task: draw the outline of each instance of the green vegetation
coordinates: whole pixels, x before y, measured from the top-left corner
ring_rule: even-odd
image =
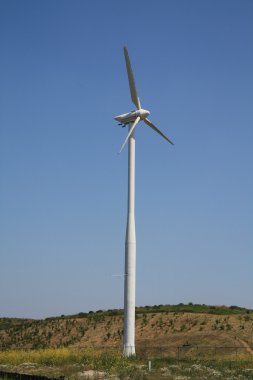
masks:
[[[166,312],[170,313],[173,312],[180,313],[184,312],[193,313],[204,313],[208,314],[227,315],[232,315],[236,314],[249,313],[247,314],[253,313],[253,310],[248,309],[235,306],[225,307],[227,306],[213,306],[202,304],[203,305],[198,304],[194,304],[190,302],[191,303],[185,304],[181,303],[177,305],[160,305],[140,307],[136,308],[136,314],[145,313],[149,313]]]
[[[245,313],[249,314],[253,314],[253,310],[248,309],[237,306],[216,306],[201,304],[193,304],[191,301],[187,304],[180,303],[176,305],[156,305],[150,306],[136,307],[136,314],[157,313],[165,312],[170,313],[174,312],[179,313],[185,312],[196,313],[202,313],[222,315],[232,315]],[[58,319],[75,318],[87,318],[94,319],[98,321],[102,318],[106,316],[122,316],[124,312],[123,309],[111,309],[107,310],[101,310],[85,312],[81,312],[77,314],[67,316],[63,315],[59,317],[46,318],[46,320]]]

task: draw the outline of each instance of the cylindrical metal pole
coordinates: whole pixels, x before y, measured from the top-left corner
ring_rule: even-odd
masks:
[[[128,146],[128,204],[127,223],[125,245],[125,272],[124,295],[124,356],[130,356],[135,355],[135,292],[136,270],[136,245],[135,222],[135,141],[134,130],[129,139]],[[129,131],[132,125],[130,122],[129,127]]]

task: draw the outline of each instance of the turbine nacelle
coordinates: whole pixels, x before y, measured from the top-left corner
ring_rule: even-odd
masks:
[[[150,112],[148,110],[142,109],[137,109],[139,110],[132,111],[128,113],[117,116],[114,119],[122,123],[123,124],[127,124],[135,121],[138,116],[142,120],[146,118],[150,115]]]

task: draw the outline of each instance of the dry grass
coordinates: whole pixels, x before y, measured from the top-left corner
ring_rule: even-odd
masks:
[[[179,361],[175,359],[152,359],[152,371],[148,373],[146,360],[132,359],[125,358],[117,352],[105,353],[98,352],[91,349],[87,350],[79,350],[63,348],[61,349],[29,350],[11,350],[0,353],[0,369],[6,365],[8,366],[8,370],[23,373],[42,374],[54,376],[64,375],[73,380],[77,379],[84,378],[82,374],[89,370],[103,371],[105,374],[104,379],[108,379],[112,375],[116,375],[117,379],[148,380],[168,379],[169,380],[198,380],[209,379],[234,380],[238,379],[242,380],[253,379],[253,359],[238,358],[234,361],[222,360],[194,360],[190,358]]]
[[[25,363],[35,363],[40,365],[53,366],[58,366],[75,364],[90,365],[93,369],[101,366],[104,368],[110,368],[119,364],[127,363],[127,359],[117,352],[100,352],[93,349],[78,350],[67,348],[61,348],[57,349],[51,348],[50,349],[28,350],[9,350],[0,352],[0,364],[17,365]]]

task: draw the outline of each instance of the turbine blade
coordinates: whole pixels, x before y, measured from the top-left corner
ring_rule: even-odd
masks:
[[[119,152],[120,153],[121,153],[123,149],[130,137],[133,131],[140,120],[140,119],[139,115],[135,120],[131,127],[127,136]]]
[[[141,109],[141,106],[140,101],[138,96],[136,87],[133,73],[130,61],[128,52],[126,47],[124,47],[124,52],[126,64],[127,71],[129,83],[130,91],[132,100],[138,109]]]
[[[174,143],[165,135],[149,120],[147,118],[142,120],[144,121],[144,122],[155,131],[159,134],[166,140],[171,144],[174,145]]]

